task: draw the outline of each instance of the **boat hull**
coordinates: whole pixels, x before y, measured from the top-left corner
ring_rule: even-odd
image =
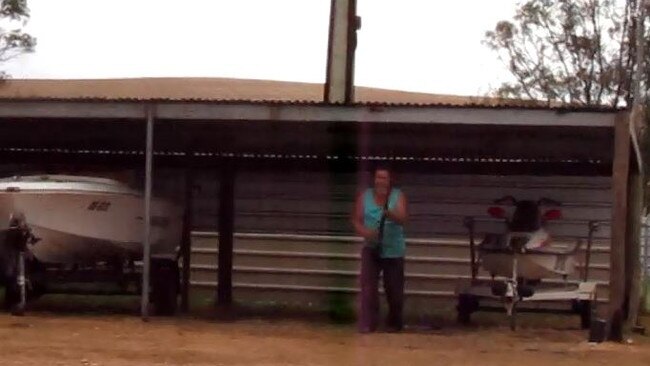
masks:
[[[51,184],[43,189],[21,186],[20,182],[16,182],[13,189],[0,191],[0,219],[0,231],[7,230],[10,214],[23,214],[27,225],[38,240],[30,249],[38,260],[45,263],[78,264],[125,259],[139,259],[142,255],[144,232],[144,202],[142,196],[121,186],[91,183],[62,184],[58,186]],[[181,239],[182,223],[181,210],[176,206],[164,200],[154,199],[151,206],[152,215],[151,238],[152,255],[174,256]]]

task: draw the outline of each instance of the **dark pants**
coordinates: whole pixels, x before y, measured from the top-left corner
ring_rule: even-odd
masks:
[[[361,289],[359,323],[358,325],[359,331],[366,332],[376,331],[380,314],[378,281],[380,273],[382,273],[383,279],[383,283],[389,310],[386,322],[386,324],[390,330],[401,330],[403,326],[402,314],[403,310],[404,294],[404,258],[378,258],[372,248],[364,247],[361,256],[361,272],[360,281]]]

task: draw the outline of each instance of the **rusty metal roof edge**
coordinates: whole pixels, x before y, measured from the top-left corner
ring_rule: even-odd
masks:
[[[597,106],[574,106],[570,105],[550,106],[535,101],[520,103],[496,103],[492,104],[470,103],[463,104],[445,103],[417,103],[395,102],[361,101],[352,104],[336,103],[328,103],[323,101],[305,100],[287,100],[279,99],[269,100],[247,99],[216,99],[194,98],[125,98],[91,97],[62,98],[58,97],[49,98],[45,97],[8,98],[0,96],[0,102],[40,102],[97,103],[161,103],[182,104],[199,103],[221,105],[257,105],[280,106],[308,106],[331,107],[360,107],[383,108],[442,108],[465,109],[504,109],[527,110],[539,110],[554,111],[560,113],[589,112],[606,113],[614,113],[628,110],[623,107]]]

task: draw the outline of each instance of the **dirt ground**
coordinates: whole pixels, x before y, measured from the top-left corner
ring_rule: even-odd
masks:
[[[650,364],[650,343],[643,338],[636,339],[632,344],[588,344],[585,339],[585,332],[576,330],[556,330],[545,328],[525,328],[513,333],[506,328],[496,326],[468,329],[453,328],[429,329],[411,329],[399,334],[378,333],[369,335],[357,335],[351,325],[339,326],[296,320],[247,319],[226,321],[184,318],[166,319],[155,318],[146,324],[133,315],[76,315],[40,312],[19,318],[0,313],[0,365],[109,365],[113,366],[134,365],[427,365],[518,365],[535,366],[560,364],[564,366],[617,364],[629,366]]]

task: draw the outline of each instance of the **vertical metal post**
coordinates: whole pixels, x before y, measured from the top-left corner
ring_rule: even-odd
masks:
[[[588,239],[585,257],[584,271],[583,280],[584,282],[588,281],[589,277],[590,268],[591,260],[591,254],[593,243],[593,238],[594,234],[599,228],[598,222],[594,221],[589,221],[588,226]]]
[[[645,20],[645,10],[647,5],[645,0],[638,1],[636,12],[636,20],[637,24],[635,32],[636,60],[636,68],[633,75],[633,104],[636,106],[643,104],[645,94],[642,90],[641,80],[643,79],[645,62],[645,26],[644,28]]]
[[[609,284],[610,288],[608,308],[608,339],[614,341],[623,341],[623,333],[624,309],[626,284],[625,276],[628,206],[628,188],[630,169],[630,137],[627,113],[621,113],[616,117],[615,127],[614,161],[612,167],[612,189],[613,203],[612,212]]]
[[[150,262],[151,246],[150,237],[151,207],[152,185],[153,142],[154,124],[153,106],[146,106],[146,141],[145,164],[145,188],[144,217],[143,252],[143,268],[142,283],[141,306],[141,315],[143,321],[148,321],[149,315],[149,305],[150,275],[151,264]]]
[[[636,329],[640,329],[638,322],[639,307],[644,295],[646,265],[644,260],[648,253],[644,247],[643,259],[637,258],[641,253],[642,244],[638,237],[640,233],[638,228],[639,220],[638,212],[642,210],[641,201],[644,201],[644,190],[643,186],[644,176],[644,163],[637,131],[645,124],[645,108],[646,92],[643,87],[642,82],[646,68],[645,62],[646,54],[645,22],[647,1],[641,0],[637,2],[636,15],[636,30],[635,34],[636,52],[636,68],[633,75],[633,105],[628,126],[637,165],[637,171],[630,189],[634,193],[631,204],[633,208],[630,212],[629,220],[633,220],[630,225],[629,242],[626,256],[630,258],[626,262],[626,287],[628,299],[628,325]],[[643,269],[638,268],[643,265]]]
[[[218,216],[219,236],[218,267],[217,305],[227,307],[232,304],[232,278],[233,256],[234,226],[235,204],[234,192],[235,178],[235,170],[232,162],[228,161],[224,161],[221,169],[219,199],[219,212]]]
[[[643,280],[645,277],[645,242],[646,244],[645,238],[646,232],[645,225],[645,217],[641,218],[640,240],[640,249],[639,247],[640,253],[641,273]]]
[[[187,155],[185,173],[185,185],[184,200],[185,206],[183,224],[183,234],[181,247],[182,265],[182,277],[181,300],[181,308],[182,312],[187,313],[189,310],[189,296],[191,256],[191,244],[192,216],[193,186],[194,184],[192,162],[192,152],[186,152]]]
[[[636,30],[635,34],[636,56],[636,69],[634,70],[632,82],[633,92],[633,100],[630,117],[629,126],[632,145],[636,155],[637,166],[639,174],[644,175],[644,170],[643,157],[640,148],[637,131],[644,123],[645,92],[642,91],[642,80],[644,76],[645,68],[645,16],[646,0],[640,0],[637,5],[636,14]]]
[[[357,39],[356,38],[356,32],[361,26],[361,20],[356,14],[356,0],[331,0],[330,22],[326,78],[324,94],[324,101],[330,103],[352,103],[354,100],[354,62]]]
[[[648,254],[650,240],[649,239],[650,231],[650,227],[648,224],[648,216],[645,216],[643,222],[644,220],[644,227],[643,232],[644,236],[643,241],[643,260],[642,295],[643,293],[642,302],[642,308],[645,312],[650,311],[649,300],[650,294],[648,291],[648,284],[649,280],[648,275],[648,266],[649,252]]]
[[[643,278],[647,280],[648,274],[648,235],[650,235],[648,223],[647,216],[643,219]]]
[[[626,328],[635,331],[640,331],[641,329],[639,322],[639,308],[641,300],[641,267],[640,250],[641,244],[640,237],[640,221],[642,209],[643,180],[641,174],[637,171],[633,171],[630,176],[628,197],[628,216],[625,260],[626,306],[625,310],[626,320]]]
[[[26,286],[25,255],[25,251],[21,249],[18,253],[18,279],[17,281],[20,292],[20,300],[18,306],[18,308],[14,314],[17,315],[23,315],[26,307]]]
[[[475,238],[475,222],[473,217],[467,217],[464,219],[464,223],[467,228],[469,232],[470,258],[471,281],[472,285],[476,285],[477,272],[478,272],[476,255]]]

